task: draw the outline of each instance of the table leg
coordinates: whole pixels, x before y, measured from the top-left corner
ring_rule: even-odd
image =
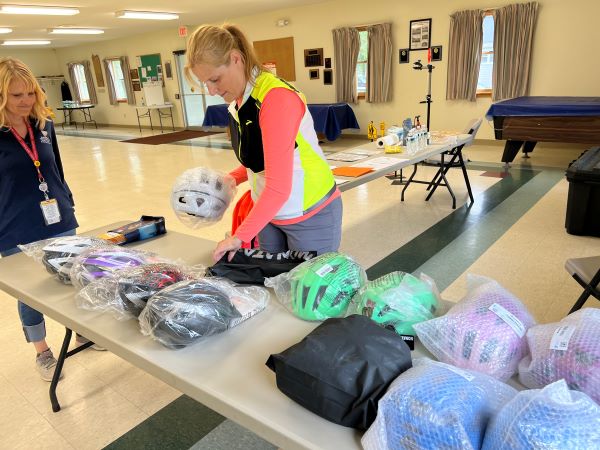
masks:
[[[513,161],[521,146],[523,145],[524,141],[507,140],[502,157],[501,161],[507,163],[507,164]]]
[[[528,153],[532,152],[534,149],[537,143],[538,142],[532,141],[526,141],[524,144],[522,152],[524,153],[523,159],[524,158],[529,158],[529,157]]]
[[[151,129],[153,132],[153,127],[151,115],[151,111],[152,110],[148,109],[148,115],[150,123]]]
[[[164,132],[163,128],[162,119],[162,115],[160,109],[157,109],[158,113],[160,126],[161,132],[162,133]]]
[[[141,134],[142,129],[141,131],[141,129],[140,116],[138,111],[136,108],[136,114],[138,123],[138,127]]]
[[[68,328],[65,328],[66,332],[58,359],[52,381],[50,386],[49,393],[53,412],[59,412],[61,408],[57,398],[56,391],[57,386],[64,363],[65,359],[78,353],[95,344],[90,341],[70,351],[68,349],[72,335],[72,330]]]
[[[404,194],[406,190],[410,184],[413,180],[414,176],[416,175],[417,169],[417,164],[414,164],[413,167],[413,171],[412,173],[406,182],[405,186],[404,187],[401,192],[401,201],[404,201]]]
[[[425,200],[428,201],[431,197],[439,185],[444,185],[448,190],[452,198],[452,209],[456,209],[456,198],[454,193],[445,175],[451,166],[455,155],[453,157],[449,163],[445,165],[445,154],[441,152],[441,166],[436,176],[438,176],[436,183],[430,191]]]
[[[174,124],[173,116],[173,112],[172,108],[169,109],[170,113],[170,116],[172,124],[172,131],[175,131]]]

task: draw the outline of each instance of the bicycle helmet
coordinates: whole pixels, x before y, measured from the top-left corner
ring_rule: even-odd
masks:
[[[71,282],[69,274],[74,258],[89,248],[105,244],[104,240],[83,236],[67,236],[54,239],[42,248],[43,253],[42,262],[49,273],[57,276],[60,281],[66,284],[70,284]]]
[[[183,280],[190,279],[190,276],[184,272],[177,266],[173,264],[163,263],[155,263],[139,266],[129,270],[118,279],[117,288],[117,292],[120,299],[125,310],[137,317],[146,305],[149,298],[159,291],[175,283]]]
[[[430,285],[410,274],[402,272],[392,272],[372,281],[367,282],[365,286],[361,288],[352,300],[356,313],[367,316],[383,327],[404,335],[414,335],[413,324],[432,319],[439,306],[437,297]]]
[[[106,248],[91,249],[78,256],[74,262],[70,272],[70,276],[73,283],[76,287],[81,288],[96,279],[111,275],[113,272],[127,267],[138,266],[149,262],[144,254],[116,247]]]
[[[560,380],[540,389],[522,390],[494,416],[487,428],[482,450],[523,449],[600,449],[600,407],[584,393],[570,390],[564,380]]]
[[[528,352],[525,331],[536,322],[520,301],[496,282],[488,279],[483,279],[487,281],[469,290],[467,297],[451,308],[447,315],[424,322],[415,324],[414,328],[420,340],[440,361],[464,368],[483,372],[502,380],[508,380],[515,372],[519,362]]]
[[[148,300],[146,307],[139,316],[140,325],[143,333],[151,335],[165,346],[172,348],[181,348],[194,343],[203,337],[223,332],[228,328],[232,320],[242,316],[234,306],[228,294],[214,282],[202,279],[179,282],[168,287],[157,293]]]
[[[331,317],[340,317],[344,315],[351,299],[359,288],[366,282],[366,275],[364,269],[355,262],[349,256],[339,253],[332,252],[323,254],[301,264],[294,269],[290,279],[292,311],[295,315],[305,320],[324,320]]]
[[[527,331],[527,339],[529,350],[529,355],[522,359],[518,367],[520,382],[528,388],[539,388],[561,379],[565,380],[570,388],[586,393],[595,401],[600,403],[600,309],[594,308],[584,308],[567,316],[559,322],[534,326]],[[562,334],[565,345],[561,348],[557,348],[556,343],[552,345],[556,334]]]
[[[235,180],[230,176],[203,167],[199,167],[186,171],[175,180],[171,196],[171,205],[178,218],[187,225],[194,228],[204,223],[219,221],[235,195]]]

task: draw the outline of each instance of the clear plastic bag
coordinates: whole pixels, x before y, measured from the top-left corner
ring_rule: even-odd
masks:
[[[25,254],[43,265],[49,273],[65,284],[71,284],[70,271],[73,262],[76,257],[88,249],[107,245],[106,241],[88,236],[79,235],[77,236],[68,236],[58,237],[42,240],[27,244],[18,246]]]
[[[81,289],[91,282],[100,278],[110,276],[117,271],[129,267],[133,267],[155,262],[165,262],[163,259],[151,253],[129,249],[110,244],[105,245],[86,250],[76,257],[73,262],[70,272],[70,276],[72,283],[77,289]]]
[[[236,183],[233,177],[218,171],[202,167],[197,167],[184,172],[175,180],[171,194],[171,205],[178,218],[188,227],[195,228],[211,224],[220,220],[236,194]]]
[[[423,274],[420,279],[410,274],[402,272],[392,272],[369,282],[360,288],[353,298],[346,314],[360,314],[369,317],[384,328],[391,329],[401,335],[414,335],[413,325],[434,318],[439,308],[439,293],[432,279]]]
[[[361,440],[364,450],[384,450],[393,449],[428,450],[432,449],[459,450],[479,449],[483,441],[486,426],[495,413],[516,395],[517,391],[503,382],[482,373],[461,369],[425,358],[413,359],[413,367],[396,378],[378,404],[377,418]]]
[[[526,390],[519,393],[494,417],[487,429],[482,450],[529,449],[560,450],[588,450],[600,448],[600,407],[584,393],[569,390],[565,380],[560,380],[541,389]]]
[[[266,289],[256,286],[236,286],[228,280],[217,277],[178,282],[164,289],[151,297],[138,318],[142,334],[150,336],[169,348],[182,348],[195,343],[204,337],[223,332],[230,328],[238,325],[264,309],[268,305],[269,293]]]
[[[444,316],[416,324],[414,328],[421,342],[440,361],[464,368],[480,371],[502,380],[507,380],[516,372],[519,361],[528,353],[525,335],[528,328],[536,323],[524,305],[513,295],[495,281],[488,278],[469,274],[467,278],[467,295],[447,312]]]
[[[351,300],[358,290],[366,283],[367,279],[365,270],[349,256],[341,253],[330,252],[318,256],[297,266],[289,272],[270,278],[265,278],[265,286],[274,288],[277,298],[288,310],[301,319],[319,321],[329,318],[341,317],[345,315]]]
[[[526,356],[519,364],[519,379],[521,383],[530,388],[539,388],[561,379],[565,380],[570,388],[584,392],[597,402],[600,402],[600,309],[592,308],[585,308],[571,314],[559,322],[534,326],[527,331],[527,338],[530,355]]]
[[[192,268],[168,263],[154,263],[125,268],[116,272],[113,276],[100,278],[90,283],[81,289],[76,297],[77,306],[83,309],[98,311],[110,311],[118,320],[125,320],[138,317],[150,297],[165,288],[180,281],[196,279],[202,277],[205,271],[205,267],[197,266]]]

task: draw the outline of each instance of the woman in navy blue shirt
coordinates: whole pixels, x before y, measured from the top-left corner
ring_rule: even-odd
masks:
[[[74,205],[71,192],[65,180],[53,123],[48,120],[51,111],[45,106],[46,97],[30,69],[20,61],[12,58],[1,58],[0,63],[0,256],[5,257],[18,252],[17,245],[57,236],[74,234],[78,225],[74,213]],[[51,381],[57,361],[45,341],[46,333],[43,314],[18,301],[19,314],[27,342],[32,342],[37,352],[36,365],[43,379]]]

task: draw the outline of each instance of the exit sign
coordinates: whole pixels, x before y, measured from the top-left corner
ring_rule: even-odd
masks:
[[[188,33],[188,31],[187,26],[180,26],[178,29],[178,35],[181,37],[186,37]]]

